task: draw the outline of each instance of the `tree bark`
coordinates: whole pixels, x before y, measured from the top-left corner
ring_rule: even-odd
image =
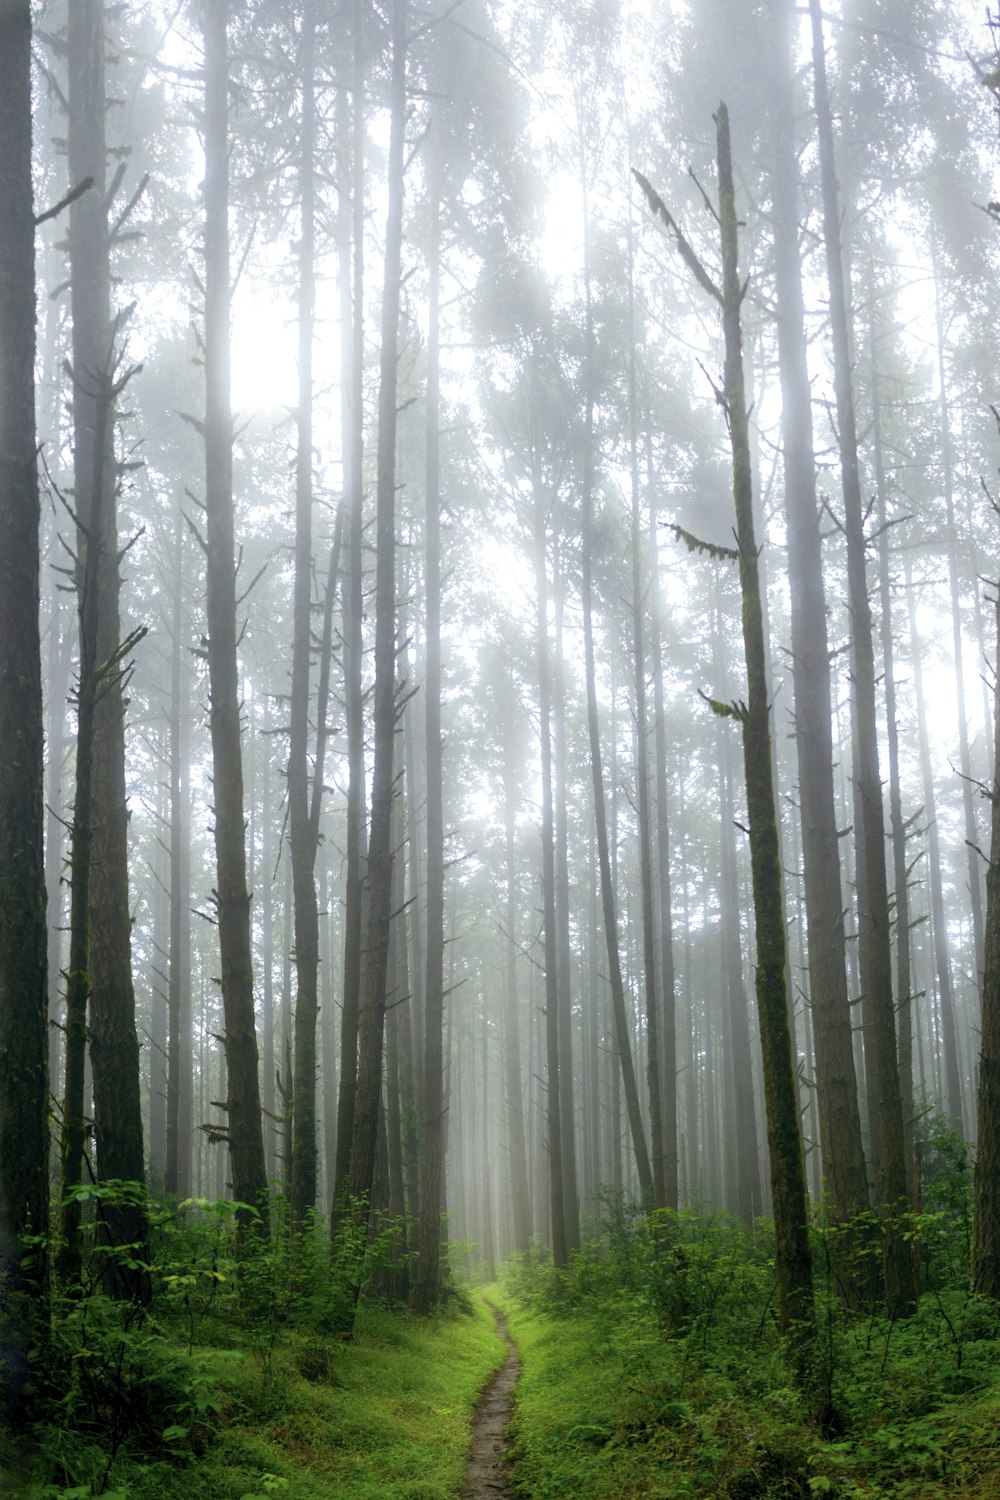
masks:
[[[344,483],[348,515],[348,558],[344,605],[344,657],[348,767],[343,972],[339,1080],[332,1222],[335,1229],[349,1184],[352,1141],[356,1106],[358,1032],[361,1000],[366,826],[365,737],[363,681],[363,553],[364,497],[363,452],[364,414],[364,254],[365,211],[364,129],[365,83],[362,0],[353,0],[351,8],[353,36],[353,91],[350,120],[350,149],[347,144],[347,90],[339,90],[337,112],[341,151],[339,234],[343,427],[345,434]]]
[[[206,405],[205,424],[206,484],[205,490],[208,650],[217,883],[215,898],[219,935],[226,1071],[226,1123],[220,1132],[228,1141],[234,1198],[242,1206],[237,1217],[243,1237],[252,1229],[262,1237],[268,1236],[267,1189],[258,1075],[258,1050],[255,1030],[241,740],[241,705],[238,679],[229,331],[230,305],[228,87],[228,0],[216,0],[203,11],[205,58],[205,338]]]
[[[550,1230],[553,1264],[558,1268],[566,1266],[568,1259],[564,1198],[565,1182],[562,1159],[562,1114],[560,1106],[556,914],[551,722],[551,697],[548,622],[548,594],[545,496],[539,476],[534,477],[534,555],[536,594],[536,649],[538,684],[541,779],[541,818],[546,1067],[548,1141],[547,1146]]]
[[[791,605],[791,640],[805,903],[808,934],[809,1003],[813,1021],[823,1178],[833,1220],[846,1220],[868,1209],[868,1192],[852,1043],[852,1024],[847,985],[844,923],[834,791],[830,658],[819,511],[817,499],[810,384],[807,361],[799,238],[798,185],[789,0],[776,0],[772,7],[775,63],[773,89],[775,133],[773,187],[777,324],[782,396],[782,431]]]
[[[444,1003],[443,982],[444,936],[444,837],[442,804],[441,673],[441,598],[439,304],[440,299],[442,166],[440,145],[432,128],[427,148],[430,227],[428,250],[428,307],[425,491],[425,629],[424,654],[426,873],[424,1065],[424,1145],[420,1190],[421,1212],[413,1305],[418,1312],[429,1313],[440,1298],[440,1250],[443,1228],[441,1218],[445,1169],[443,1068]]]
[[[991,838],[986,880],[986,907],[981,1019],[981,1041],[977,1098],[977,1146],[974,1168],[974,1200],[972,1266],[973,1289],[985,1296],[1000,1299],[1000,750],[996,754],[990,793],[991,815]],[[1000,682],[994,673],[994,747],[1000,747]],[[1000,666],[1000,588],[995,589],[994,607],[996,639],[995,668]],[[1000,414],[993,410],[1000,432]],[[1000,518],[1000,510],[993,501],[994,513]]]
[[[809,0],[813,25],[817,120],[819,124],[824,236],[829,286],[838,438],[844,498],[852,662],[863,847],[858,852],[864,867],[867,907],[859,913],[862,943],[867,944],[874,1066],[877,1078],[880,1153],[878,1195],[884,1226],[886,1297],[890,1312],[904,1315],[914,1309],[916,1297],[912,1247],[903,1230],[901,1216],[907,1209],[907,1178],[892,985],[891,939],[886,868],[882,790],[879,770],[874,653],[849,345],[848,288],[843,264],[832,126],[827,96],[819,0]]]
[[[387,174],[388,194],[381,328],[376,513],[375,656],[372,804],[368,860],[368,909],[364,994],[359,1026],[357,1093],[351,1152],[350,1192],[353,1202],[365,1213],[373,1186],[382,1071],[393,857],[392,812],[396,719],[395,488],[395,453],[397,414],[397,361],[401,274],[406,76],[407,0],[394,0],[392,12],[391,113]]]
[[[313,350],[315,299],[315,10],[308,2],[303,9],[301,25],[301,129],[299,168],[300,219],[298,311],[298,431],[295,474],[296,501],[293,650],[288,774],[289,830],[293,885],[296,992],[292,1094],[292,1159],[290,1165],[290,1220],[293,1234],[300,1234],[316,1204],[318,1159],[316,1109],[319,942],[319,922],[315,876],[317,842],[310,805],[308,756],[311,654],[312,650]],[[323,773],[317,765],[314,791],[318,793]]]
[[[47,1324],[48,1132],[46,929],[43,848],[43,719],[39,628],[39,505],[35,444],[34,363],[35,339],[34,218],[31,173],[31,24],[29,0],[14,0],[0,7],[0,256],[0,1267],[9,1301],[0,1347],[0,1389],[7,1418],[19,1422],[27,1378],[26,1352]],[[25,1255],[27,1236],[40,1236],[29,1261]]]

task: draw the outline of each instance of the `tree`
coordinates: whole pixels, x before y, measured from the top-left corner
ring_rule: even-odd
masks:
[[[43,851],[43,752],[41,663],[39,633],[39,502],[36,466],[33,364],[35,348],[34,216],[31,171],[31,15],[28,0],[0,5],[0,213],[5,227],[0,246],[0,1268],[8,1294],[0,1332],[0,1388],[7,1417],[20,1419],[27,1375],[26,1358],[35,1329],[44,1329],[47,1313],[47,1263],[44,1248],[26,1256],[28,1237],[48,1234],[46,932]]]
[[[376,530],[374,733],[371,823],[368,853],[368,910],[364,992],[359,1028],[358,1079],[351,1152],[350,1195],[366,1215],[374,1180],[379,1113],[382,1094],[382,1070],[392,884],[392,806],[394,783],[394,746],[397,721],[396,674],[395,521],[398,325],[400,304],[406,110],[407,0],[393,0],[387,212],[381,327],[377,464]]]
[[[839,842],[834,797],[830,653],[813,439],[813,428],[799,246],[798,177],[792,80],[791,9],[786,0],[772,4],[774,48],[774,161],[773,186],[775,281],[782,402],[782,429],[791,606],[791,646],[805,903],[808,928],[809,1002],[813,1024],[824,1187],[834,1220],[846,1220],[868,1209],[868,1193],[852,1045],[852,1024],[847,987],[843,904],[840,881]]]
[[[859,865],[864,867],[865,906],[858,908],[862,942],[867,950],[872,1052],[878,1104],[878,1199],[885,1227],[884,1254],[886,1301],[892,1311],[902,1315],[912,1310],[916,1297],[912,1248],[900,1220],[907,1207],[907,1180],[892,982],[891,939],[876,708],[876,683],[871,608],[867,580],[866,546],[849,344],[848,287],[843,261],[832,124],[828,104],[818,0],[810,0],[814,32],[815,95],[820,144],[824,242],[829,286],[838,440],[845,514],[857,787],[861,826],[856,832]]]
[[[208,653],[213,777],[214,832],[217,878],[215,905],[218,922],[226,1070],[226,1121],[218,1132],[228,1145],[241,1231],[267,1235],[267,1188],[259,1089],[247,875],[237,639],[229,327],[230,307],[228,65],[228,0],[215,0],[204,7],[205,86],[205,314],[204,349],[206,400],[204,427]]]
[[[132,372],[117,375],[123,319],[111,315],[111,248],[143,185],[111,231],[107,216],[122,170],[108,190],[107,175],[104,0],[83,0],[68,13],[69,132],[68,151],[71,178],[77,183],[89,178],[93,185],[70,206],[70,250],[73,351],[74,478],[80,588],[94,590],[80,601],[81,629],[94,632],[80,654],[91,680],[80,684],[81,695],[89,695],[93,749],[88,751],[90,786],[82,789],[88,809],[81,835],[88,845],[86,966],[89,980],[89,1045],[94,1084],[94,1122],[98,1179],[144,1184],[143,1136],[140,1107],[139,1054],[131,957],[132,924],[128,872],[128,810],[125,785],[125,710],[123,681],[128,650],[144,633],[140,629],[123,642],[120,633],[120,562],[116,512],[118,483],[114,441],[117,397]],[[131,1254],[104,1257],[104,1282],[114,1295],[148,1301],[148,1227],[141,1192],[116,1200],[102,1197],[99,1206],[100,1237],[111,1247],[131,1247]]]
[[[756,937],[756,990],[763,1058],[765,1101],[774,1211],[780,1321],[798,1382],[807,1387],[812,1379],[811,1360],[816,1336],[806,1190],[786,986],[786,940],[771,751],[770,718],[757,544],[754,531],[750,448],[742,359],[741,307],[744,295],[738,271],[738,225],[732,167],[728,112],[721,103],[716,114],[722,283],[716,286],[657,194],[640,174],[636,174],[652,209],[672,235],[689,270],[720,307],[724,329],[725,359],[723,386],[716,392],[725,414],[733,457],[733,489],[748,695],[745,703],[715,705],[717,712],[739,721],[743,740]],[[690,546],[705,547],[697,538],[689,537]],[[716,556],[724,549],[709,548]]]
[[[291,723],[288,771],[289,825],[294,901],[296,988],[294,1069],[292,1104],[292,1160],[290,1166],[290,1208],[293,1231],[300,1232],[308,1214],[315,1207],[317,1190],[316,1094],[319,944],[319,923],[315,875],[318,825],[314,828],[309,799],[308,752],[310,660],[312,655],[313,351],[315,292],[315,136],[316,127],[315,70],[316,17],[313,5],[306,3],[301,21],[301,128],[299,172],[301,235],[299,246],[299,397],[295,481],[296,502],[293,654],[291,696]],[[322,782],[322,767],[316,765],[314,786],[317,793]]]

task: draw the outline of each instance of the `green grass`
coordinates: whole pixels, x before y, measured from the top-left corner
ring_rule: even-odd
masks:
[[[268,1365],[250,1352],[208,1347],[198,1350],[199,1366],[211,1377],[220,1409],[198,1442],[199,1456],[147,1459],[135,1451],[118,1456],[102,1491],[103,1466],[79,1444],[66,1453],[62,1485],[36,1483],[19,1492],[32,1500],[113,1495],[118,1500],[243,1500],[247,1497],[274,1496],[286,1500],[450,1500],[459,1493],[469,1446],[469,1422],[480,1392],[506,1355],[488,1310],[477,1300],[474,1307],[426,1320],[378,1307],[361,1306],[354,1342],[345,1345],[289,1332],[277,1343]],[[50,1473],[54,1436],[47,1441]]]
[[[1000,1493],[1000,1372],[968,1393],[947,1392],[923,1365],[941,1366],[919,1351],[919,1327],[910,1336],[897,1329],[903,1348],[888,1362],[876,1350],[876,1378],[839,1440],[825,1440],[805,1418],[799,1398],[782,1377],[780,1362],[771,1353],[749,1350],[727,1365],[705,1360],[682,1339],[668,1338],[649,1312],[629,1298],[561,1310],[499,1294],[523,1362],[512,1425],[516,1493],[536,1500],[788,1500],[830,1496],[848,1500],[995,1500]]]

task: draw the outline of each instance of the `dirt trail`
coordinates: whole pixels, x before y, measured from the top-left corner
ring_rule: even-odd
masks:
[[[519,1375],[520,1361],[507,1330],[507,1321],[503,1313],[491,1303],[487,1302],[496,1319],[497,1331],[509,1348],[506,1361],[484,1390],[473,1421],[473,1439],[462,1494],[462,1500],[511,1500],[511,1492],[508,1487],[509,1463],[506,1454],[506,1428],[510,1419],[514,1389]]]

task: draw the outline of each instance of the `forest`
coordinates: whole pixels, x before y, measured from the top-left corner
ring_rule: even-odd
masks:
[[[960,0],[0,0],[0,1493],[32,1500],[445,1500],[664,1497],[996,1500],[1000,1486],[1000,650],[1000,15]]]

